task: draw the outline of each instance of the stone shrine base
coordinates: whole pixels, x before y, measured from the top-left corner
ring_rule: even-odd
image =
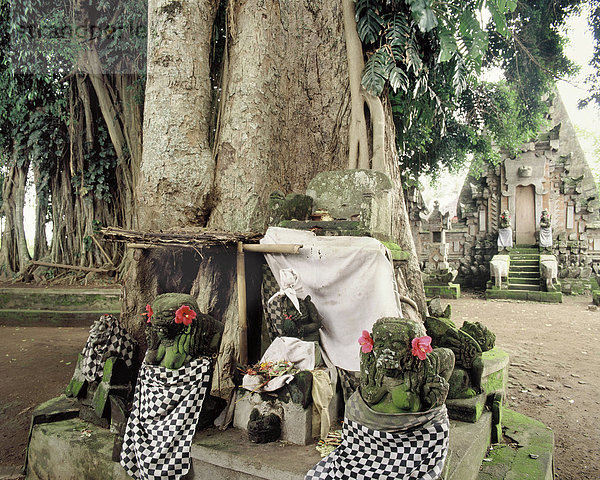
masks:
[[[552,432],[540,423],[504,408],[503,423],[511,442],[518,442],[518,446],[495,446],[487,460],[483,460],[489,445],[492,420],[490,412],[484,412],[477,423],[451,421],[450,450],[443,478],[447,480],[505,480],[513,479],[550,480],[552,476],[552,459],[553,439]],[[266,444],[253,444],[247,441],[246,433],[233,428],[223,432],[214,429],[208,429],[196,434],[192,448],[193,472],[186,478],[190,480],[302,480],[306,472],[321,459],[313,445],[302,446],[281,442]],[[120,465],[111,460],[113,435],[108,431],[76,418],[34,426],[29,447],[29,468],[27,479],[85,480],[125,480],[129,478]]]
[[[438,297],[446,299],[456,299],[460,298],[460,284],[449,283],[445,285],[424,285],[426,297],[429,298]]]

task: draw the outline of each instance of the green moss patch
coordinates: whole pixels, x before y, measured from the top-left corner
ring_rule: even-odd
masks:
[[[482,467],[478,480],[548,480],[553,479],[552,463],[554,439],[553,432],[543,424],[538,421],[509,409],[503,407],[502,418],[505,443],[493,445]]]

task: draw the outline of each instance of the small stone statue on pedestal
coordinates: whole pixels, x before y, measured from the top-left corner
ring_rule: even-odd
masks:
[[[500,217],[500,221],[498,233],[498,238],[497,243],[499,252],[506,251],[513,246],[513,238],[512,233],[510,212],[507,210],[505,210]]]
[[[551,252],[553,243],[551,221],[551,217],[548,211],[545,208],[542,212],[540,219],[540,224],[539,245],[541,249],[545,249],[546,251]]]

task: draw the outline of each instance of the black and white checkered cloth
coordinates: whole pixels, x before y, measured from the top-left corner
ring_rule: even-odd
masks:
[[[164,367],[143,364],[139,373],[132,410],[127,425],[121,455],[121,464],[129,475],[136,479],[153,480],[176,480],[187,474],[190,468],[190,450],[204,399],[209,389],[212,361],[208,358],[198,358],[177,370],[171,370]]]
[[[101,316],[94,323],[90,329],[90,333],[82,352],[81,372],[88,382],[92,382],[100,380],[103,374],[104,363],[107,358],[113,356],[122,358],[129,369],[132,365],[134,353],[134,342],[127,332],[121,326],[117,318],[112,315],[107,314]]]
[[[371,479],[386,480],[409,479],[435,480],[440,478],[448,450],[449,424],[445,407],[435,417],[408,413],[411,423],[410,428],[399,431],[374,430],[346,417],[342,432],[342,442],[336,450],[322,460],[306,474],[305,480],[344,480]],[[403,421],[407,414],[400,414],[399,421]],[[391,415],[386,414],[388,422]]]
[[[273,298],[271,302],[268,301],[281,289],[268,265],[263,265],[263,273],[262,290],[261,294],[262,298],[263,312],[269,335],[271,341],[278,337],[283,336],[284,302],[285,296],[280,296]]]

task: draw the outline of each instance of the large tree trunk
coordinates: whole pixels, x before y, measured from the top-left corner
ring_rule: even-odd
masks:
[[[29,160],[19,162],[15,157],[9,167],[2,186],[2,211],[4,218],[4,228],[2,235],[1,255],[2,259],[1,263],[5,269],[4,274],[13,275],[23,273],[31,259],[28,249],[24,228],[24,215],[25,191],[29,166]]]
[[[265,231],[269,194],[275,190],[304,193],[308,182],[319,172],[348,168],[350,110],[349,80],[341,5],[337,2],[281,2],[274,0],[231,0],[227,8],[227,41],[223,61],[210,63],[210,45],[215,43],[213,23],[219,17],[212,1],[177,2],[165,0],[151,0],[149,6],[148,72],[145,109],[144,146],[140,183],[137,192],[139,225],[144,229],[162,229],[195,225],[230,231]],[[200,308],[226,322],[215,385],[222,394],[231,388],[230,377],[237,355],[238,326],[234,255],[233,251],[227,255],[190,258],[197,273],[188,291],[198,297]],[[157,294],[167,291],[167,285],[185,288],[184,273],[174,262],[176,254],[153,250],[136,253],[137,259],[127,275],[124,320],[141,340],[143,306]],[[386,116],[391,136],[385,146],[386,170],[397,186],[395,212],[397,237],[402,247],[414,250],[407,222],[395,152],[392,117]],[[211,103],[211,76],[221,79],[218,101]],[[417,277],[412,262],[405,270]],[[422,282],[413,289],[422,298]]]

